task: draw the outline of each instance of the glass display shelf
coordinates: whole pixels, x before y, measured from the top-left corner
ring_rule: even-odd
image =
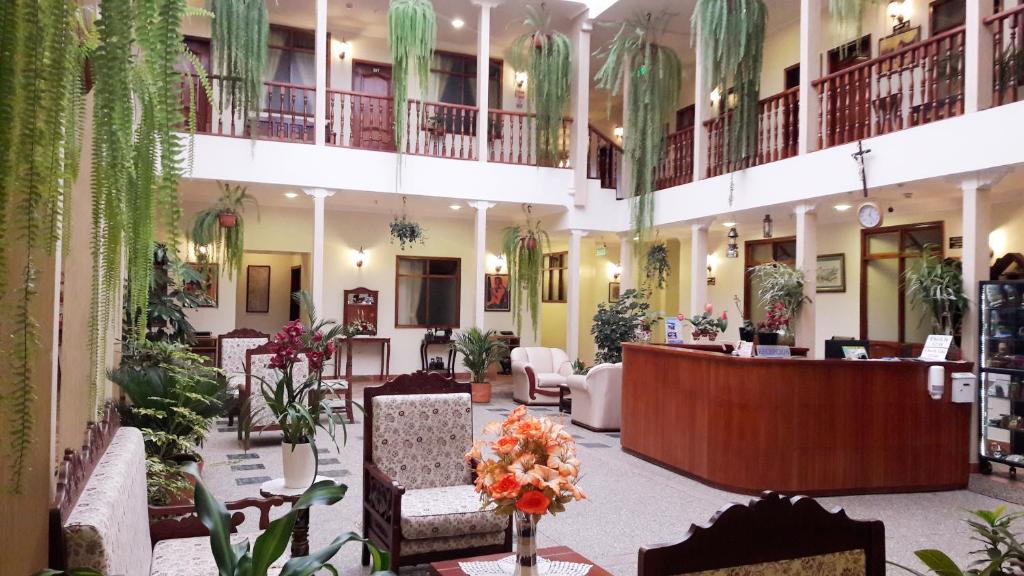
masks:
[[[983,472],[991,472],[991,461],[1010,466],[1011,475],[1015,475],[1017,467],[1024,467],[1024,281],[989,281],[980,283],[978,298],[979,305],[979,391],[981,411],[981,440],[980,453]]]

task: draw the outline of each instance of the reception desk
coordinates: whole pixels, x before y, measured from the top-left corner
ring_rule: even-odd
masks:
[[[624,343],[621,443],[625,451],[724,490],[754,495],[766,489],[791,494],[823,495],[963,489],[968,483],[972,404],[952,403],[949,375],[957,371],[970,371],[971,363],[945,362],[947,383],[943,398],[934,401],[927,392],[928,362],[740,358],[716,352]]]

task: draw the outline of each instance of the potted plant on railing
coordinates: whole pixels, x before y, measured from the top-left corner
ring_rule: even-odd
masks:
[[[487,380],[487,372],[489,367],[499,362],[507,352],[507,347],[504,342],[495,338],[495,333],[492,329],[485,332],[478,328],[474,327],[455,335],[452,345],[456,353],[462,355],[463,366],[471,373],[471,391],[472,401],[476,403],[490,403],[492,386]]]
[[[247,194],[246,188],[240,185],[232,186],[226,183],[219,183],[223,193],[214,205],[197,213],[195,216],[191,232],[191,240],[198,254],[202,246],[213,253],[206,255],[213,260],[221,262],[227,271],[230,279],[234,272],[240,272],[244,248],[244,222],[242,215],[247,204],[255,207],[259,218],[259,208],[255,198]]]
[[[768,320],[762,323],[764,328],[777,332],[779,344],[792,346],[795,342],[795,337],[792,331],[792,322],[798,314],[803,304],[812,300],[804,294],[805,277],[803,271],[778,262],[770,262],[754,267],[751,271],[751,283],[758,285],[759,302],[769,314]],[[759,338],[760,343],[765,344],[764,340]]]
[[[504,229],[502,247],[508,263],[510,279],[509,283],[512,312],[516,322],[517,333],[521,333],[522,314],[524,303],[531,317],[534,335],[536,335],[540,307],[541,275],[543,264],[543,252],[545,247],[550,245],[547,233],[540,227],[540,220],[530,223],[530,207],[526,206],[527,219],[525,225],[515,225]]]
[[[692,338],[696,341],[702,339],[706,339],[711,342],[715,341],[718,335],[724,332],[728,326],[728,319],[725,311],[717,318],[713,316],[713,307],[711,303],[707,303],[702,313],[696,314],[690,318],[685,318],[682,314],[678,318],[690,324],[692,328]]]

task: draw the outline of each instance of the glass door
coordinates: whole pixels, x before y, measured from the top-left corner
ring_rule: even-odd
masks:
[[[1016,466],[1024,465],[1024,371],[1024,281],[982,281],[978,300],[980,312],[980,379],[982,440],[981,453],[986,459]],[[982,470],[990,470],[990,464]]]

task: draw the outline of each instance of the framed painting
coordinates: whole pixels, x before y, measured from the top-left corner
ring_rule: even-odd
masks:
[[[246,301],[246,313],[269,313],[270,286],[270,279],[271,267],[263,265],[248,265],[247,270]]]
[[[509,275],[505,274],[485,274],[485,311],[494,312],[505,312],[510,311]]]
[[[198,307],[218,307],[219,291],[219,264],[215,263],[198,263],[190,262],[186,265],[194,271],[194,277],[184,282],[184,289],[191,294],[196,295],[205,295],[207,300]]]
[[[620,298],[620,282],[609,282],[608,287],[608,302],[618,302]]]
[[[819,255],[817,259],[817,266],[816,281],[817,283],[816,292],[823,293],[841,293],[846,291],[845,260],[845,254],[841,253],[833,254]]]

